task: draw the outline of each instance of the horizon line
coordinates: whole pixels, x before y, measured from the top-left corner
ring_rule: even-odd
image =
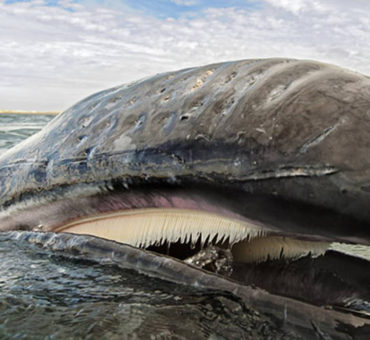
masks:
[[[0,110],[0,114],[34,114],[43,115],[41,114],[48,115],[56,115],[62,112],[63,111],[46,111],[28,110],[13,110],[7,109],[9,110]]]

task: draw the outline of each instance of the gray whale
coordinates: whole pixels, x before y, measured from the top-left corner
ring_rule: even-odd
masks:
[[[196,242],[195,237],[206,234],[200,244],[257,240],[267,235],[276,242],[290,238],[297,243],[278,245],[278,253],[291,252],[294,256],[301,245],[340,242],[370,245],[370,79],[363,75],[322,63],[289,59],[263,59],[221,63],[162,74],[127,85],[120,86],[97,93],[83,100],[58,116],[41,131],[0,156],[0,229],[4,231],[15,230],[38,231],[65,231],[74,233],[90,233],[87,228],[80,232],[74,229],[81,219],[90,228],[90,222],[120,218],[117,212],[143,212],[153,218],[157,211],[164,211],[176,223],[182,223],[185,235],[167,230],[152,241],[153,232],[145,225],[147,236],[140,236],[131,244],[137,246],[161,246],[163,242],[179,243]],[[203,222],[216,215],[220,227],[214,232],[210,226],[197,232],[190,219]],[[359,319],[346,318],[354,328],[369,326],[369,320],[358,311]],[[238,226],[238,231],[225,231],[234,221]],[[104,234],[91,232],[92,235],[119,240]],[[183,214],[192,210],[191,219]],[[129,236],[134,239],[136,231],[132,230]],[[264,260],[272,254],[259,255]],[[339,335],[334,328],[331,335]],[[170,215],[173,210],[180,216]]]

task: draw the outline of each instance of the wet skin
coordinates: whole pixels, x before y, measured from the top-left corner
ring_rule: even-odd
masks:
[[[4,154],[0,159],[0,229],[5,230],[68,231],[63,226],[80,219],[136,209],[174,209],[198,211],[221,215],[260,228],[268,235],[315,242],[343,242],[370,245],[370,79],[362,75],[321,63],[283,59],[241,61],[211,65],[158,75],[142,81],[100,92],[80,102],[57,117],[39,133]],[[291,294],[299,286],[307,264],[302,261],[278,270],[280,277],[290,277],[298,283],[290,290],[272,288],[271,284],[264,287],[271,292],[318,304],[338,304],[349,298],[369,299],[368,280],[339,283],[346,275],[342,273],[339,280],[333,279],[342,260],[330,261],[330,266],[311,263],[310,272],[318,273],[310,283],[314,287],[306,293]],[[271,269],[253,268],[253,276],[249,265],[235,263],[234,279],[262,286],[260,277],[271,273]],[[330,285],[335,292],[332,297],[320,298],[312,295],[325,285]],[[357,273],[369,267],[366,261],[356,265]],[[364,313],[364,324],[369,324]],[[298,274],[296,268],[304,268]]]

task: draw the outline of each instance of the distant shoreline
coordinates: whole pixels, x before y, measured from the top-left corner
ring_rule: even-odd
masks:
[[[37,111],[31,111],[13,110],[0,110],[0,114],[18,114],[43,115],[56,115],[60,113],[60,111],[41,111],[43,112]]]

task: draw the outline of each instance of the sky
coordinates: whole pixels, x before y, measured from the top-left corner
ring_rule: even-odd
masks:
[[[158,73],[222,61],[256,58],[283,57],[315,60],[332,63],[370,76],[370,0],[150,0],[36,0],[26,1],[0,0],[0,109],[52,111],[62,111],[87,96],[100,90],[129,82]]]

